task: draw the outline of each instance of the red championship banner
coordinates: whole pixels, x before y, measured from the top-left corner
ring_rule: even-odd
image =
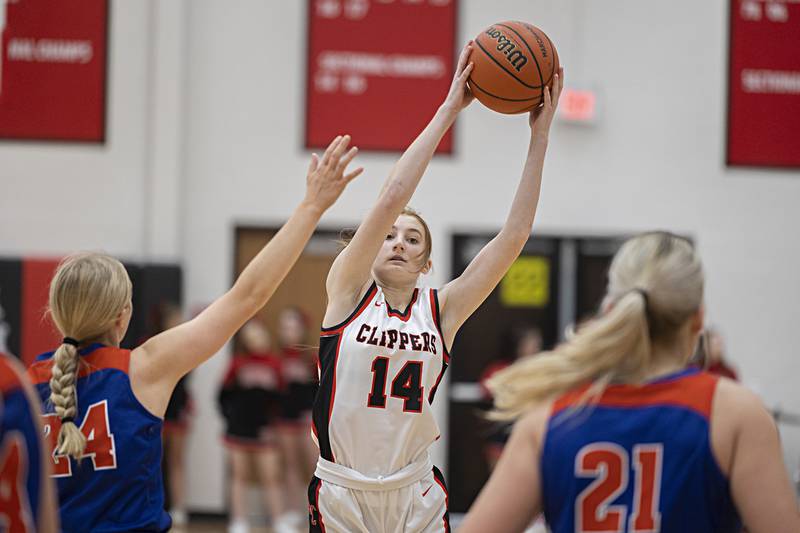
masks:
[[[55,349],[60,342],[61,338],[47,311],[49,300],[49,285],[61,260],[55,259],[24,259],[22,265],[21,307],[20,313],[21,323],[21,336],[20,357],[28,367],[37,355]]]
[[[730,24],[729,93],[727,161],[729,165],[791,167],[800,167],[800,0],[731,0]]]
[[[403,151],[426,125],[447,93],[455,63],[455,46],[456,0],[309,0],[306,129],[306,147],[324,147],[339,133],[350,133],[359,149],[394,151]],[[452,150],[452,135],[449,131],[440,144],[437,152],[449,154]]]
[[[105,113],[107,18],[108,14],[107,0],[0,0],[0,26],[2,33],[0,56],[0,138],[41,140],[104,142]]]

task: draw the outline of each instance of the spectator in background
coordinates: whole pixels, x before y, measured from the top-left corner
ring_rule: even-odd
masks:
[[[185,502],[185,466],[186,446],[190,417],[192,410],[192,400],[188,390],[189,372],[176,383],[164,415],[163,435],[164,451],[164,470],[165,482],[168,492],[168,500],[169,512],[173,521],[173,526],[178,528],[187,526],[188,518]],[[181,310],[175,303],[163,302],[155,308],[153,315],[154,330],[151,336],[177,326],[183,322]]]
[[[286,470],[286,481],[287,505],[291,511],[290,515],[298,525],[305,520],[306,502],[305,480],[312,478],[318,456],[318,450],[311,437],[311,411],[318,386],[317,359],[317,349],[308,345],[309,318],[299,307],[290,306],[283,309],[279,314],[278,331],[279,352],[282,366],[282,375],[285,388],[285,394],[278,432]]]
[[[247,533],[249,529],[247,518],[247,490],[254,471],[260,481],[265,506],[271,517],[273,530],[277,533],[296,531],[289,523],[290,518],[284,515],[287,508],[281,484],[281,462],[282,458],[278,444],[277,425],[281,410],[283,388],[280,359],[272,350],[271,336],[263,323],[257,319],[252,319],[239,331],[239,340],[242,350],[233,356],[218,397],[221,410],[226,423],[224,442],[229,456],[231,472],[230,489],[231,512],[230,533]]]
[[[490,363],[481,375],[480,382],[485,401],[490,405],[493,401],[492,395],[486,385],[487,381],[496,373],[512,364],[516,360],[539,353],[543,347],[543,339],[541,330],[535,325],[521,325],[511,329],[507,335],[500,356]],[[508,437],[509,426],[495,424],[486,438],[484,449],[484,454],[490,471],[493,470],[502,452]]]
[[[706,331],[705,348],[706,356],[705,367],[706,371],[738,381],[738,376],[736,370],[725,357],[725,345],[722,336],[718,330],[714,328],[710,328]]]

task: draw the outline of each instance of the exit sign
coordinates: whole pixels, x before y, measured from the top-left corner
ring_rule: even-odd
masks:
[[[559,119],[563,122],[590,125],[596,123],[597,113],[597,96],[595,92],[591,90],[584,90],[569,88],[564,88],[560,97],[558,112]]]

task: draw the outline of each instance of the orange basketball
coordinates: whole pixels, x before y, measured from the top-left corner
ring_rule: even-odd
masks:
[[[542,30],[525,22],[509,21],[494,24],[478,35],[474,41],[469,60],[475,64],[468,80],[469,88],[479,101],[494,111],[507,114],[515,114],[529,111],[539,105],[543,100],[543,87],[552,85],[553,79],[559,68],[558,54],[552,42]]]

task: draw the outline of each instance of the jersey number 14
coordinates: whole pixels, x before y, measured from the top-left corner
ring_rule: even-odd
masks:
[[[392,380],[391,389],[391,396],[403,400],[403,412],[422,413],[423,390],[422,379],[423,361],[408,361]],[[379,356],[373,360],[372,367],[373,380],[371,390],[367,402],[368,407],[377,408],[386,408],[387,397],[386,391],[389,363],[389,357]]]
[[[91,458],[94,470],[104,470],[116,468],[116,457],[114,435],[110,432],[107,399],[89,406],[80,428],[87,441],[85,450],[81,458]],[[72,469],[69,457],[57,453],[57,440],[61,425],[60,419],[54,414],[44,415],[44,430],[51,453],[53,477],[67,477],[72,475]]]

